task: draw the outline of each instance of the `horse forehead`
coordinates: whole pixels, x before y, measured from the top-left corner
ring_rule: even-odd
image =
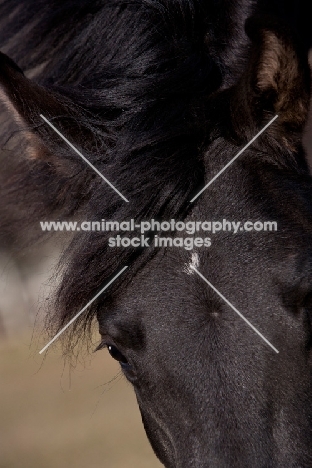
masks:
[[[113,302],[112,307],[118,315],[122,311],[123,315],[134,316],[143,320],[147,320],[150,315],[152,319],[159,320],[161,316],[172,316],[173,310],[176,317],[181,314],[185,314],[185,308],[189,311],[194,309],[194,297],[197,286],[197,282],[194,286],[195,273],[193,268],[200,269],[201,258],[206,254],[194,250],[187,252],[182,249],[180,250],[170,249],[172,250],[159,258],[156,256],[142,268],[131,282],[126,289],[123,289]],[[154,313],[157,308],[157,314]]]

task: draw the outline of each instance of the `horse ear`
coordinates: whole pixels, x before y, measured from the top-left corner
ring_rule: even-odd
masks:
[[[50,128],[46,125],[41,117],[42,114],[48,118],[57,117],[61,117],[60,121],[64,131],[73,124],[73,107],[67,98],[45,88],[28,79],[14,61],[1,52],[0,55],[0,100],[5,106],[25,138],[26,142],[26,157],[36,160],[45,160],[54,163],[59,170],[62,164],[57,158],[58,151],[55,152],[56,147],[61,146],[59,141],[54,134],[53,136]],[[63,169],[65,169],[66,164],[63,164]]]
[[[16,155],[4,170],[1,181],[2,189],[2,205],[8,207],[8,229],[18,231],[18,222],[31,227],[39,220],[45,219],[47,213],[57,213],[57,216],[71,216],[87,201],[93,186],[94,173],[41,117],[43,114],[64,135],[76,146],[84,149],[83,145],[89,142],[91,146],[94,142],[88,128],[83,126],[84,119],[82,106],[75,107],[75,103],[65,95],[39,85],[27,78],[15,63],[5,55],[0,52],[0,101],[4,104],[15,121],[21,137],[14,141],[14,151]],[[2,131],[9,140],[15,134],[13,126],[9,123],[8,128]],[[17,204],[16,195],[17,190],[25,195]],[[14,212],[14,224],[10,219]],[[23,210],[23,206],[28,206],[27,210]],[[91,155],[84,151],[87,157]]]
[[[275,19],[264,17],[251,17],[246,21],[245,30],[252,42],[249,62],[246,70],[236,90],[234,102],[242,112],[243,117],[247,122],[251,120],[257,125],[270,115],[278,115],[277,125],[279,134],[283,139],[289,141],[294,134],[302,131],[308,114],[310,95],[310,72],[307,55],[291,32],[283,27]]]

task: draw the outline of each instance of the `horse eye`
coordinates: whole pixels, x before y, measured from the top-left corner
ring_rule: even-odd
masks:
[[[111,356],[121,364],[126,365],[128,364],[128,362],[125,356],[113,345],[107,345],[107,348]]]

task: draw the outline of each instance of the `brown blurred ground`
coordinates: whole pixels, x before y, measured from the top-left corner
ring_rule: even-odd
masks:
[[[93,355],[90,362],[86,360],[84,366],[80,365],[69,374],[68,366],[64,369],[64,362],[57,350],[53,349],[44,363],[42,357],[30,350],[31,336],[27,333],[13,339],[7,339],[0,344],[0,468],[154,468],[161,467],[147,441],[142,425],[133,390],[119,371],[119,367],[104,350]],[[112,383],[106,383],[115,378]]]

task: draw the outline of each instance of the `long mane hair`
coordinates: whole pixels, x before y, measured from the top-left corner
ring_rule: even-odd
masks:
[[[184,218],[190,208],[189,201],[194,190],[204,184],[203,153],[211,138],[218,138],[218,129],[214,123],[215,108],[214,95],[218,89],[230,87],[239,78],[248,50],[248,40],[243,27],[244,19],[253,12],[249,0],[243,1],[238,14],[233,2],[208,2],[204,0],[152,0],[58,1],[30,0],[26,3],[7,0],[0,3],[0,39],[3,52],[14,60],[36,87],[33,96],[27,87],[19,105],[24,128],[34,134],[39,142],[35,158],[23,158],[6,184],[3,202],[9,208],[16,204],[29,206],[20,215],[24,226],[31,223],[39,228],[38,221],[54,215],[59,221],[74,216],[90,220],[115,219]],[[146,263],[152,254],[150,250],[108,248],[106,234],[102,232],[75,233],[61,260],[62,280],[55,295],[54,313],[49,318],[53,333],[70,320],[123,265],[130,265],[129,271],[107,294],[129,281],[139,268]],[[64,144],[38,116],[42,112],[130,201],[125,203]],[[81,326],[85,329],[105,295],[75,323],[74,331]],[[4,229],[9,225],[9,214],[4,221]]]

